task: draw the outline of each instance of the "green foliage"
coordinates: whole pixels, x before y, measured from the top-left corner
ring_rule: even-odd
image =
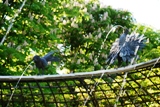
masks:
[[[110,49],[108,48],[115,39],[120,34],[122,29],[118,30],[117,34],[111,33],[107,40],[102,48],[101,47],[102,43],[106,37],[107,33],[111,29],[113,25],[117,25],[117,24],[128,27],[133,27],[132,18],[130,12],[119,10],[112,9],[111,7],[101,7],[98,1],[96,0],[86,2],[82,0],[76,1],[66,1],[68,0],[61,1],[57,0],[53,2],[54,1],[36,1],[27,1],[22,10],[16,18],[14,24],[2,46],[1,50],[4,50],[1,54],[1,60],[4,60],[1,64],[1,75],[10,74],[20,75],[26,67],[31,61],[34,54],[32,53],[38,53],[39,55],[43,55],[51,50],[57,50],[57,45],[62,44],[64,48],[63,51],[58,54],[62,59],[63,65],[71,71],[76,72],[89,71],[94,70],[98,70],[104,68],[106,56]],[[7,30],[10,25],[10,21],[13,17],[22,3],[21,1],[15,1],[9,4],[1,3],[2,7],[6,8],[4,12],[2,12],[0,17],[1,23],[0,38],[2,39],[5,34],[6,34]],[[27,73],[34,75],[37,72],[33,70],[31,66]],[[12,62],[8,62],[9,53],[12,53],[13,59],[12,57]],[[50,72],[46,72],[49,74],[55,74],[55,69]],[[20,53],[24,55],[16,55]],[[17,59],[19,61],[13,61]],[[35,73],[29,72],[31,71],[35,72]],[[20,67],[22,69],[17,69]],[[12,52],[9,50],[12,49]]]
[[[4,75],[11,74],[9,75],[19,74],[18,72],[22,70],[22,67],[26,65],[24,61],[25,57],[24,54],[23,54],[20,52],[19,52],[13,48],[11,47],[7,47],[2,45],[1,47],[0,45],[0,54],[1,58],[0,56],[1,64],[0,62],[1,66],[1,70],[0,75]]]
[[[140,54],[140,61],[143,62],[151,59],[158,58],[160,55],[160,41],[159,36],[160,38],[160,32],[158,31],[156,31],[149,27],[140,25],[136,25],[135,28],[137,28],[138,26],[137,32],[141,34],[144,34],[146,38],[147,39],[145,48],[143,50]],[[146,29],[146,31],[143,30]]]
[[[21,74],[27,65],[31,62],[32,58],[36,53],[40,55],[44,55],[51,50],[57,50],[57,45],[61,44],[63,48],[57,55],[62,59],[63,66],[73,72],[83,72],[102,69],[105,68],[105,61],[111,45],[115,40],[122,32],[122,29],[117,28],[115,32],[111,32],[105,42],[104,40],[110,29],[115,25],[119,25],[124,26],[133,30],[138,26],[140,26],[137,31],[138,33],[143,34],[149,39],[149,44],[148,42],[146,46],[142,53],[140,53],[140,61],[145,61],[154,58],[158,57],[160,54],[159,48],[160,44],[159,39],[160,32],[155,31],[151,28],[144,26],[138,25],[134,25],[133,20],[132,14],[130,12],[123,10],[116,10],[111,7],[102,7],[97,0],[89,1],[88,2],[83,0],[75,1],[69,1],[65,0],[61,1],[57,0],[53,1],[27,1],[22,10],[17,17],[14,22],[14,24],[7,37],[3,44],[2,49],[4,53],[1,53],[1,59],[2,61],[1,66],[2,71],[1,74]],[[1,40],[6,33],[10,25],[10,21],[13,17],[22,3],[21,1],[15,1],[9,4],[1,3],[1,8],[5,9],[0,15],[0,24],[1,26],[0,35]],[[16,60],[17,57],[20,61],[7,62],[9,55],[11,49],[15,50],[12,54],[13,57],[12,60]],[[14,55],[19,53],[23,54],[23,58],[21,55],[15,56]],[[146,32],[141,32],[146,28],[147,28]],[[18,65],[21,69],[15,69]],[[52,73],[50,74],[55,74],[55,68]],[[17,73],[13,72],[11,71],[17,71]],[[31,68],[30,70],[34,72]],[[5,54],[4,57],[2,54]],[[4,47],[6,47],[4,51]],[[150,52],[147,51],[150,50]]]

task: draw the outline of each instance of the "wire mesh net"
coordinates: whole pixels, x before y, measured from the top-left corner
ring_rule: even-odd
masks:
[[[126,79],[126,83],[123,89],[123,93],[119,97],[119,101],[115,103],[119,107],[124,107],[133,106],[137,107],[144,106],[156,106],[160,105],[160,59],[156,59],[149,62],[144,63],[134,66],[129,69],[127,67],[115,70],[115,73],[108,73],[109,70],[105,72],[103,77],[99,80],[99,84],[94,88],[95,84],[98,80],[101,74],[94,72],[94,74],[90,73],[81,73],[64,75],[60,75],[52,76],[53,75],[45,76],[32,76],[28,77],[24,76],[19,83],[9,103],[9,107],[67,107],[80,107],[84,106],[89,107],[113,107],[120,90],[123,80],[124,72],[128,72],[128,75]],[[9,101],[11,95],[20,76],[0,76],[0,107],[6,107]],[[89,97],[85,105],[84,104],[87,98]],[[91,91],[92,89],[95,89],[91,92]],[[121,71],[118,73],[116,72]]]

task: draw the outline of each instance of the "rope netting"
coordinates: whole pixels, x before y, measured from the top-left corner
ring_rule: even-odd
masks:
[[[20,76],[0,76],[0,107],[6,107],[7,103],[9,107],[23,107],[21,106],[28,107],[80,107],[84,106],[89,107],[113,107],[116,102],[116,106],[121,107],[136,106],[134,107],[147,106],[156,106],[160,105],[160,60],[158,57],[157,59],[151,60],[147,62],[120,68],[116,69],[104,70],[71,74],[63,75],[55,75],[33,76],[23,76],[20,81],[15,90],[14,88],[17,83],[18,79],[19,81]],[[119,92],[123,82],[125,72],[129,72],[126,79],[126,82],[123,88],[123,93],[119,96]],[[13,90],[15,91],[11,99],[9,105],[8,103],[11,95],[12,95]],[[119,97],[119,101],[115,102],[118,95]],[[99,80],[102,73],[104,73],[103,77]],[[98,80],[98,83],[95,88],[93,88],[97,82]],[[84,104],[87,98],[87,102]]]

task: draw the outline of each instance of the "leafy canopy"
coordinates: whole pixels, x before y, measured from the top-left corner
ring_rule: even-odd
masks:
[[[124,26],[131,29],[132,31],[139,27],[137,31],[141,34],[144,34],[148,39],[149,37],[149,42],[143,51],[144,52],[139,53],[141,57],[139,61],[144,61],[155,58],[160,56],[160,42],[159,38],[160,32],[148,27],[134,24],[133,18],[131,13],[125,10],[117,10],[110,7],[104,7],[99,4],[98,0],[51,0],[47,1],[39,0],[28,0],[25,4],[22,10],[19,14],[14,21],[14,24],[6,38],[5,42],[0,47],[0,67],[0,75],[19,75],[23,72],[27,65],[31,62],[34,55],[37,54],[42,56],[51,50],[59,50],[59,52],[55,54],[62,59],[61,63],[62,67],[69,69],[68,73],[71,72],[83,72],[95,70],[104,69],[105,65],[106,58],[109,52],[111,45],[115,40],[122,32],[121,27],[114,32],[110,33],[108,38],[104,41],[108,32],[113,26],[118,25]],[[22,4],[22,0],[9,0],[7,4],[7,2],[0,0],[0,7],[1,11],[0,16],[0,41],[4,37],[10,24],[11,20],[19,8]],[[46,74],[56,74],[56,65],[51,65],[47,70]],[[26,75],[32,75],[37,74],[34,64],[32,64],[29,69]],[[142,31],[147,28],[145,33]],[[103,42],[104,42],[104,46],[101,48]],[[59,49],[59,45],[61,48]]]

